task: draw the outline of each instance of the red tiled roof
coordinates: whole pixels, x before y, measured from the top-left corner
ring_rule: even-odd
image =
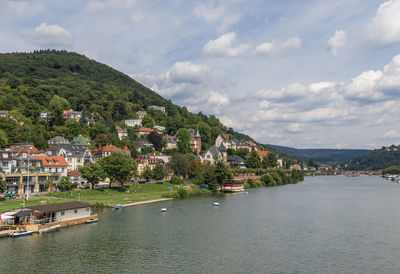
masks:
[[[10,149],[11,152],[18,153],[23,153],[38,154],[40,153],[38,149],[33,145],[12,145]]]
[[[63,112],[63,116],[64,116],[71,112],[73,110],[71,109],[67,110],[64,110]]]
[[[257,153],[259,156],[259,157],[263,158],[267,156],[269,152],[270,151],[257,151]]]
[[[68,164],[64,157],[60,156],[34,156],[35,159],[43,161],[42,162],[43,166],[68,166]]]
[[[123,149],[117,147],[112,145],[107,145],[102,148],[100,148],[101,151],[106,152],[122,151],[130,153],[130,150],[126,147]]]
[[[137,130],[135,131],[138,132],[153,132],[154,130],[150,128],[142,127],[141,127]]]
[[[251,146],[256,146],[256,145],[253,141],[249,140],[251,141],[248,141],[248,144]]]
[[[126,130],[118,126],[116,126],[116,130],[118,131],[122,131],[126,132]]]
[[[74,170],[70,171],[66,174],[69,176],[80,177],[81,175],[81,173],[77,170]]]

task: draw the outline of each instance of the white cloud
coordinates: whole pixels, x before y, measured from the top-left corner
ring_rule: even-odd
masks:
[[[201,18],[207,22],[207,23],[211,23],[215,22],[219,24],[218,29],[218,33],[222,33],[229,29],[230,26],[233,25],[239,21],[241,17],[241,15],[237,13],[230,12],[228,6],[222,3],[219,5],[214,5],[214,1],[207,1],[209,2],[204,2],[197,5],[194,9],[194,13],[197,17]]]
[[[384,99],[384,95],[376,90],[376,86],[378,82],[382,77],[383,73],[380,71],[374,71],[366,71],[351,80],[349,84],[345,86],[345,96],[349,99],[353,100],[378,101]]]
[[[168,80],[177,83],[183,82],[194,83],[199,83],[208,79],[212,77],[212,70],[208,66],[202,65],[197,65],[190,62],[176,62],[169,70],[166,75]]]
[[[132,15],[131,19],[133,23],[138,23],[142,22],[145,18],[145,16],[143,12],[137,12],[133,15]]]
[[[44,8],[43,4],[39,3],[36,1],[26,1],[4,0],[0,0],[0,14],[3,13],[14,13],[20,15],[31,15],[40,12],[44,10]]]
[[[247,50],[249,46],[246,44],[241,44],[237,47],[233,47],[234,42],[235,44],[236,38],[236,33],[234,32],[230,32],[226,34],[225,34],[214,40],[210,40],[203,48],[203,54],[209,56],[225,56],[234,57],[242,54]]]
[[[395,44],[400,43],[400,0],[390,0],[380,5],[378,10],[375,16],[372,21],[367,28],[367,36],[369,41],[373,44],[380,46],[387,46]]]
[[[328,49],[333,56],[337,55],[339,49],[345,46],[347,38],[346,32],[342,30],[336,30],[334,35],[328,40]]]
[[[72,45],[73,39],[72,35],[65,29],[58,25],[48,25],[47,23],[43,23],[34,29],[21,31],[22,35],[28,38],[35,44],[40,46],[49,47],[68,47]]]
[[[387,131],[383,136],[384,139],[399,139],[400,137],[400,133],[398,133],[398,132],[394,130],[389,130],[391,131]]]
[[[273,57],[287,54],[292,52],[301,48],[301,39],[297,37],[293,37],[285,41],[282,41],[274,39],[272,42],[266,42],[261,44],[257,46],[253,53],[256,55],[259,55],[269,57]]]
[[[108,9],[116,9],[114,8],[120,9],[124,9],[132,7],[136,2],[136,0],[91,0],[86,4],[85,9],[90,12],[96,12]]]

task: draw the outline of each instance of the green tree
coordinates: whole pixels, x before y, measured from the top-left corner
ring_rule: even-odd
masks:
[[[132,178],[134,173],[136,170],[136,164],[130,156],[124,152],[115,152],[111,154],[111,155],[101,159],[98,161],[100,165],[105,172],[107,176],[110,180],[110,186],[112,182],[117,182],[121,184],[121,186]]]
[[[217,182],[215,174],[215,166],[213,165],[206,165],[204,170],[203,173],[203,180],[204,184],[207,184],[209,189],[213,192],[215,192],[218,190],[217,186]]]
[[[2,130],[0,130],[0,148],[2,148],[8,144],[8,137],[6,133]]]
[[[151,143],[153,144],[155,150],[159,151],[160,153],[162,150],[163,145],[162,142],[162,135],[154,131],[147,135],[147,140]]]
[[[187,153],[191,152],[191,148],[190,141],[191,140],[190,133],[187,129],[183,128],[181,128],[177,131],[176,135],[178,139],[177,147],[178,147],[179,152],[183,153]]]
[[[76,183],[72,183],[69,177],[65,176],[62,176],[59,183],[57,184],[57,188],[62,191],[67,191],[77,187],[77,185]]]
[[[211,127],[207,124],[204,122],[199,122],[197,125],[197,129],[199,130],[201,138],[202,138],[202,149],[207,149],[211,143],[212,142],[211,135]]]
[[[81,172],[83,178],[85,178],[90,184],[91,182],[92,189],[101,181],[105,180],[106,176],[105,172],[99,164],[95,162],[94,162],[90,164],[79,168],[79,172]]]
[[[165,175],[164,167],[160,164],[156,164],[155,168],[153,170],[153,177],[156,181],[160,181],[164,179]]]
[[[141,175],[142,178],[148,180],[152,178],[153,178],[154,174],[153,170],[149,167],[151,166],[146,166],[143,171]]]
[[[6,183],[1,177],[0,180],[0,193],[4,193],[5,192],[7,188]]]
[[[250,154],[249,158],[246,159],[246,167],[249,168],[260,168],[262,167],[262,163],[259,156],[258,156],[257,152],[253,150]]]
[[[142,122],[143,127],[147,127],[151,128],[154,127],[155,123],[155,120],[153,119],[151,115],[148,114],[143,117]]]
[[[218,161],[215,166],[215,176],[216,182],[219,187],[222,187],[226,179],[232,178],[232,174],[227,166],[223,163],[219,161]]]
[[[186,177],[188,173],[189,165],[189,164],[185,156],[186,155],[184,155],[180,153],[176,153],[174,154],[173,154],[169,163],[168,164],[169,168],[173,171],[174,175]]]

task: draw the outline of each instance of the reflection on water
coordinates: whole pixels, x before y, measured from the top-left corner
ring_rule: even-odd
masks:
[[[400,186],[377,177],[362,177],[327,176],[323,177],[310,177],[300,184],[250,190],[248,194],[204,197],[188,200],[171,201],[128,208],[118,211],[105,210],[99,213],[101,220],[97,223],[68,228],[57,232],[16,239],[0,239],[0,272],[5,273],[75,273],[190,272],[197,272],[316,273],[399,273],[400,267]],[[167,207],[169,212],[161,213],[160,207]],[[214,207],[212,202],[220,202],[220,207]]]

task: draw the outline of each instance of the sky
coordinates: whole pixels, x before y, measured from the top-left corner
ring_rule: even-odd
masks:
[[[44,1],[0,0],[0,52],[32,51],[37,49],[52,48],[78,52],[123,72],[179,105],[188,107],[190,111],[216,115],[227,127],[251,135],[257,142],[303,148],[373,148],[400,143],[400,0],[381,1],[345,0],[328,1],[324,0],[225,0],[190,1],[186,0],[93,0]]]

